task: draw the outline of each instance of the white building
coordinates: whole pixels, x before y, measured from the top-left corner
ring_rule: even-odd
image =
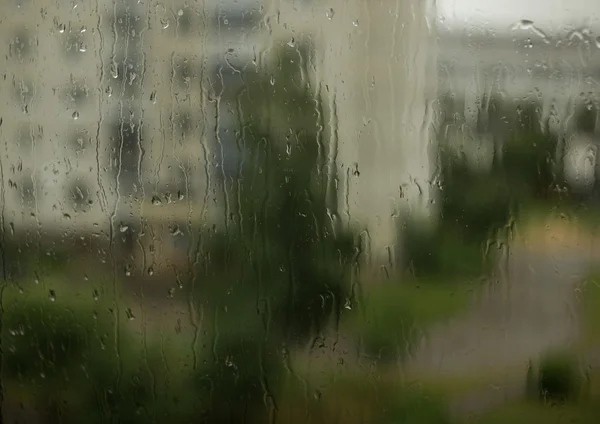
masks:
[[[299,33],[308,34],[316,49],[314,64],[314,91],[325,95],[327,107],[327,128],[331,141],[331,166],[336,168],[340,176],[339,189],[340,219],[362,233],[367,261],[373,265],[372,270],[378,271],[380,266],[393,265],[398,254],[397,248],[399,226],[408,218],[423,219],[433,213],[431,149],[433,145],[430,129],[434,126],[434,104],[437,97],[436,80],[436,35],[433,2],[420,0],[370,2],[358,0],[337,0],[326,3],[296,1],[278,3],[282,38],[290,38]]]
[[[6,76],[0,84],[6,95],[0,108],[3,124],[0,128],[4,153],[5,218],[18,228],[48,231],[91,231],[105,235],[119,223],[158,219],[166,232],[173,222],[223,223],[227,153],[237,151],[226,128],[235,126],[234,115],[218,99],[221,85],[242,83],[236,73],[245,66],[259,66],[276,47],[297,38],[309,39],[314,46],[312,88],[326,102],[325,133],[331,139],[330,166],[341,178],[330,182],[339,186],[339,219],[363,233],[368,255],[376,267],[394,261],[398,217],[427,215],[431,205],[430,128],[433,124],[433,103],[435,99],[435,31],[430,1],[377,2],[334,0],[327,5],[310,1],[284,0],[262,4],[261,0],[188,2],[175,0],[158,3],[107,0],[69,2],[57,8],[55,2],[13,1],[0,11],[2,45]]]

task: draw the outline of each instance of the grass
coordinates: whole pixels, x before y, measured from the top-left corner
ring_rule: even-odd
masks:
[[[456,398],[487,390],[497,386],[509,385],[517,381],[525,381],[526,366],[520,363],[513,366],[500,369],[491,369],[486,372],[477,371],[466,375],[442,377],[437,376],[434,374],[423,376],[415,376],[418,381],[432,393],[446,398],[451,397]]]
[[[477,283],[467,282],[443,282],[425,281],[418,283],[414,282],[403,285],[382,295],[400,298],[411,305],[411,308],[416,324],[422,327],[426,327],[437,322],[443,321],[460,314],[462,312],[466,311],[478,289]]]
[[[468,309],[477,285],[472,283],[464,282],[434,281],[415,280],[402,283],[383,283],[370,287],[362,300],[360,307],[353,310],[345,324],[347,331],[361,336],[366,354],[378,359],[382,363],[392,363],[410,353],[416,346],[421,336],[432,325],[458,315]]]
[[[520,401],[516,401],[491,409],[482,415],[465,420],[463,424],[504,424],[508,423],[513,424],[562,424],[566,423],[595,424],[598,422],[599,412],[598,407],[594,407],[586,404],[570,404],[551,406],[536,402]]]
[[[471,303],[479,287],[477,283],[452,281],[417,280],[399,284],[379,284],[369,289],[365,296],[364,303],[365,309],[377,309],[390,308],[398,310],[403,307],[410,309],[414,324],[420,327],[426,327],[437,322],[443,321],[464,312]]]
[[[584,204],[578,204],[573,202],[555,203],[549,203],[540,202],[536,203],[528,204],[522,206],[522,211],[520,219],[523,224],[544,221],[549,219],[556,220],[561,220],[567,223],[573,224],[583,229],[590,230],[594,230],[600,228],[600,210],[595,207],[591,207]]]
[[[584,280],[578,288],[578,293],[581,310],[580,311],[581,326],[582,332],[580,342],[581,348],[586,350],[591,349],[596,349],[600,348],[600,274],[596,271]]]

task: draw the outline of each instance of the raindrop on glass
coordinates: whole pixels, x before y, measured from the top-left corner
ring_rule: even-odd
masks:
[[[177,224],[173,224],[170,228],[171,235],[176,236],[184,234],[182,232]]]
[[[128,320],[134,320],[135,318],[135,317],[131,309],[132,308],[126,308],[125,312]]]

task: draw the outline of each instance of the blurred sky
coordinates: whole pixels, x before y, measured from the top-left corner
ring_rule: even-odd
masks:
[[[512,25],[524,19],[532,21],[540,29],[547,33],[558,33],[575,29],[590,28],[596,35],[600,35],[600,0],[437,0],[437,11],[439,20],[443,27],[450,29],[470,27],[469,29],[489,29],[495,31],[509,31]]]

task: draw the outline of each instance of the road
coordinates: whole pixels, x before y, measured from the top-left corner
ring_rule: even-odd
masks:
[[[526,369],[530,359],[535,362],[544,351],[568,346],[578,340],[578,307],[576,297],[576,284],[584,279],[600,252],[592,234],[577,231],[574,227],[557,227],[555,231],[548,230],[531,237],[517,241],[501,261],[493,277],[486,282],[484,289],[470,310],[464,315],[430,328],[419,349],[406,364],[407,372],[418,377],[450,381],[481,380],[481,387],[455,396],[450,406],[456,414],[476,413],[524,393]]]

